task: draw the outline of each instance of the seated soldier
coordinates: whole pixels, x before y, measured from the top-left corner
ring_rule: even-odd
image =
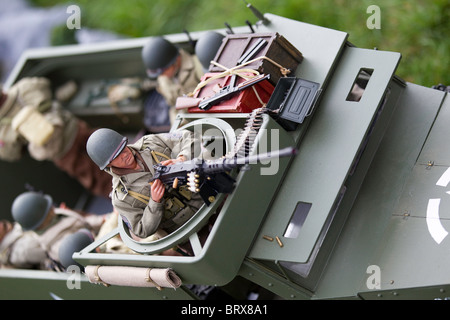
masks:
[[[50,160],[61,170],[78,180],[80,184],[93,194],[107,198],[111,190],[111,179],[106,173],[98,171],[86,153],[85,147],[88,137],[94,130],[85,122],[63,108],[59,102],[53,99],[50,81],[42,77],[23,78],[7,90],[1,93],[0,102],[0,160],[11,161],[18,161],[22,156],[23,147],[27,146],[30,156],[34,159],[39,161]],[[36,119],[35,114],[41,114],[45,120],[52,128],[51,134],[44,137],[36,143],[35,141],[28,141],[29,137],[36,137],[42,134],[41,127],[36,124],[26,127],[33,130],[26,136],[22,134],[21,128],[27,119]]]
[[[62,267],[59,261],[59,249],[61,242],[67,235],[72,234],[82,229],[86,229],[95,234],[98,232],[101,226],[109,214],[103,215],[83,214],[64,207],[55,207],[52,198],[48,195],[29,191],[31,192],[25,192],[16,197],[12,204],[11,211],[14,220],[20,225],[24,232],[34,231],[34,243],[35,247],[40,247],[45,253],[39,267],[42,269],[61,270]]]
[[[175,108],[176,100],[178,97],[191,92],[196,88],[203,74],[203,68],[196,55],[192,55],[186,51],[178,48],[173,44],[167,40],[161,37],[152,37],[145,45],[142,50],[142,58],[146,68],[149,79],[157,79],[157,89],[165,99],[167,103],[171,106],[170,111],[170,120],[173,125],[177,113]]]

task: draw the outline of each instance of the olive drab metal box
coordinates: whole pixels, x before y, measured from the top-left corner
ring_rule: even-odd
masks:
[[[312,114],[314,106],[317,102],[320,92],[318,83],[316,83],[302,79],[293,77],[286,77],[284,78],[280,78],[267,104],[267,108],[276,112],[275,119],[287,130],[295,130],[298,124],[303,123],[304,119]]]

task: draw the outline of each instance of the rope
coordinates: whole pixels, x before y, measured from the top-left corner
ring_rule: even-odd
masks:
[[[148,268],[146,271],[146,277],[145,279],[146,281],[151,283],[155,285],[156,288],[160,291],[162,290],[161,286],[160,286],[156,283],[154,282],[150,276],[150,272],[152,269],[153,268]]]
[[[94,276],[95,281],[102,283],[105,287],[109,287],[110,285],[102,280],[99,275],[98,273],[98,269],[102,266],[98,265],[97,265],[94,270]]]
[[[192,93],[187,94],[191,97],[193,96],[204,87],[206,86],[211,82],[218,79],[228,76],[236,75],[248,80],[259,75],[259,72],[253,69],[249,69],[241,68],[241,66],[238,66],[227,70],[223,72],[213,76],[199,83]],[[249,72],[253,74],[253,76],[248,76]],[[227,69],[225,67],[218,65],[222,68],[223,68]],[[215,61],[211,61],[212,63]]]
[[[279,68],[282,75],[285,77],[291,72],[290,69],[284,67],[270,58],[264,56],[260,56],[245,63],[241,65],[236,66],[232,68],[228,68],[222,65],[215,61],[211,61],[210,63],[220,68],[224,69],[224,71],[210,78],[199,83],[193,92],[189,93],[188,96],[192,97],[201,89],[210,83],[211,81],[231,75],[236,75],[248,80],[255,77],[259,75],[259,73],[257,70],[246,68],[242,68],[257,61],[265,59]],[[246,75],[249,73],[253,74],[253,76]]]
[[[214,80],[222,78],[226,76],[234,75],[239,76],[247,80],[251,79],[259,75],[259,72],[253,69],[243,68],[243,67],[252,63],[256,61],[264,59],[268,61],[276,66],[280,69],[280,73],[285,77],[291,72],[290,69],[284,67],[270,58],[266,56],[260,56],[241,65],[236,66],[232,68],[227,68],[215,61],[210,61],[210,63],[219,67],[226,70],[214,76],[199,83],[192,93],[190,93],[186,96],[192,97],[193,96],[204,87]],[[257,99],[261,105],[261,107],[265,107],[265,104],[262,100],[257,90],[252,85],[251,89],[252,88]],[[248,75],[249,73],[254,75]]]

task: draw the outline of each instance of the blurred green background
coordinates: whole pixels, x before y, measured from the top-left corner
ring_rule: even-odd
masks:
[[[262,12],[266,12],[305,22],[343,31],[349,33],[349,41],[357,47],[402,52],[402,60],[396,74],[407,81],[429,87],[440,83],[450,85],[449,69],[450,63],[450,0],[411,0],[356,1],[344,0],[317,1],[295,0],[247,0],[251,4]],[[245,25],[246,19],[255,24],[256,19],[242,0],[82,0],[74,1],[52,0],[32,0],[33,5],[45,7],[64,4],[77,4],[81,9],[81,27],[107,30],[129,37],[139,37],[183,32],[183,30],[194,31],[209,29],[224,28],[226,21],[231,27]],[[367,7],[375,4],[381,9],[381,29],[367,29],[366,22],[372,13],[367,13]],[[68,28],[55,28],[53,36],[54,44],[66,43],[71,35],[62,35]]]

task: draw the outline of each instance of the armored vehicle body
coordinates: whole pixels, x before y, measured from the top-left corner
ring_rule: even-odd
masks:
[[[178,230],[156,241],[144,243],[133,239],[126,225],[120,220],[116,229],[73,255],[74,260],[99,276],[100,269],[115,268],[132,279],[140,271],[170,268],[182,282],[178,289],[149,287],[139,280],[142,285],[132,286],[123,279],[117,279],[109,286],[94,284],[87,273],[8,269],[0,269],[0,282],[2,298],[125,299],[201,299],[194,286],[210,286],[219,288],[236,299],[248,299],[250,291],[260,291],[260,297],[289,299],[446,299],[450,289],[448,252],[450,243],[447,239],[450,200],[446,189],[450,180],[450,152],[445,143],[449,137],[450,103],[446,92],[406,82],[394,74],[401,59],[401,53],[357,48],[349,42],[347,33],[288,19],[268,13],[250,29],[246,26],[234,29],[235,34],[226,41],[242,36],[248,39],[268,34],[283,38],[282,53],[297,57],[293,68],[283,66],[283,58],[274,69],[289,71],[254,89],[270,92],[261,105],[255,97],[253,109],[243,112],[220,109],[194,110],[179,113],[169,131],[174,132],[181,128],[200,133],[205,141],[211,141],[217,157],[242,151],[241,146],[247,143],[246,156],[292,147],[297,150],[297,154],[251,164],[247,170],[232,169],[230,173],[236,184],[230,193],[218,193]],[[86,103],[90,91],[107,79],[146,78],[140,54],[146,38],[123,40],[87,46],[70,46],[26,51],[6,83],[6,88],[24,77],[47,77],[56,85],[75,79],[80,85],[79,93],[65,108],[96,127],[109,127],[134,136],[142,129],[143,103],[138,99],[119,107],[119,114],[107,102]],[[92,197],[75,181],[48,163],[39,163],[25,156],[19,163],[0,163],[2,176],[9,186],[2,197],[2,212],[7,212],[14,197],[28,183],[76,207],[104,213],[111,209],[108,200]],[[99,253],[96,248],[118,235],[134,253]],[[166,256],[159,253],[188,241],[194,252],[188,256]],[[181,47],[190,47],[185,34],[171,34],[165,38]],[[206,240],[200,240],[199,231],[213,219]],[[224,71],[214,64],[205,74]],[[195,42],[204,32],[195,32],[190,35]],[[266,60],[261,73],[269,73]],[[234,68],[221,60],[226,70]],[[216,55],[219,61],[226,49]],[[226,36],[226,30],[214,30]]]

